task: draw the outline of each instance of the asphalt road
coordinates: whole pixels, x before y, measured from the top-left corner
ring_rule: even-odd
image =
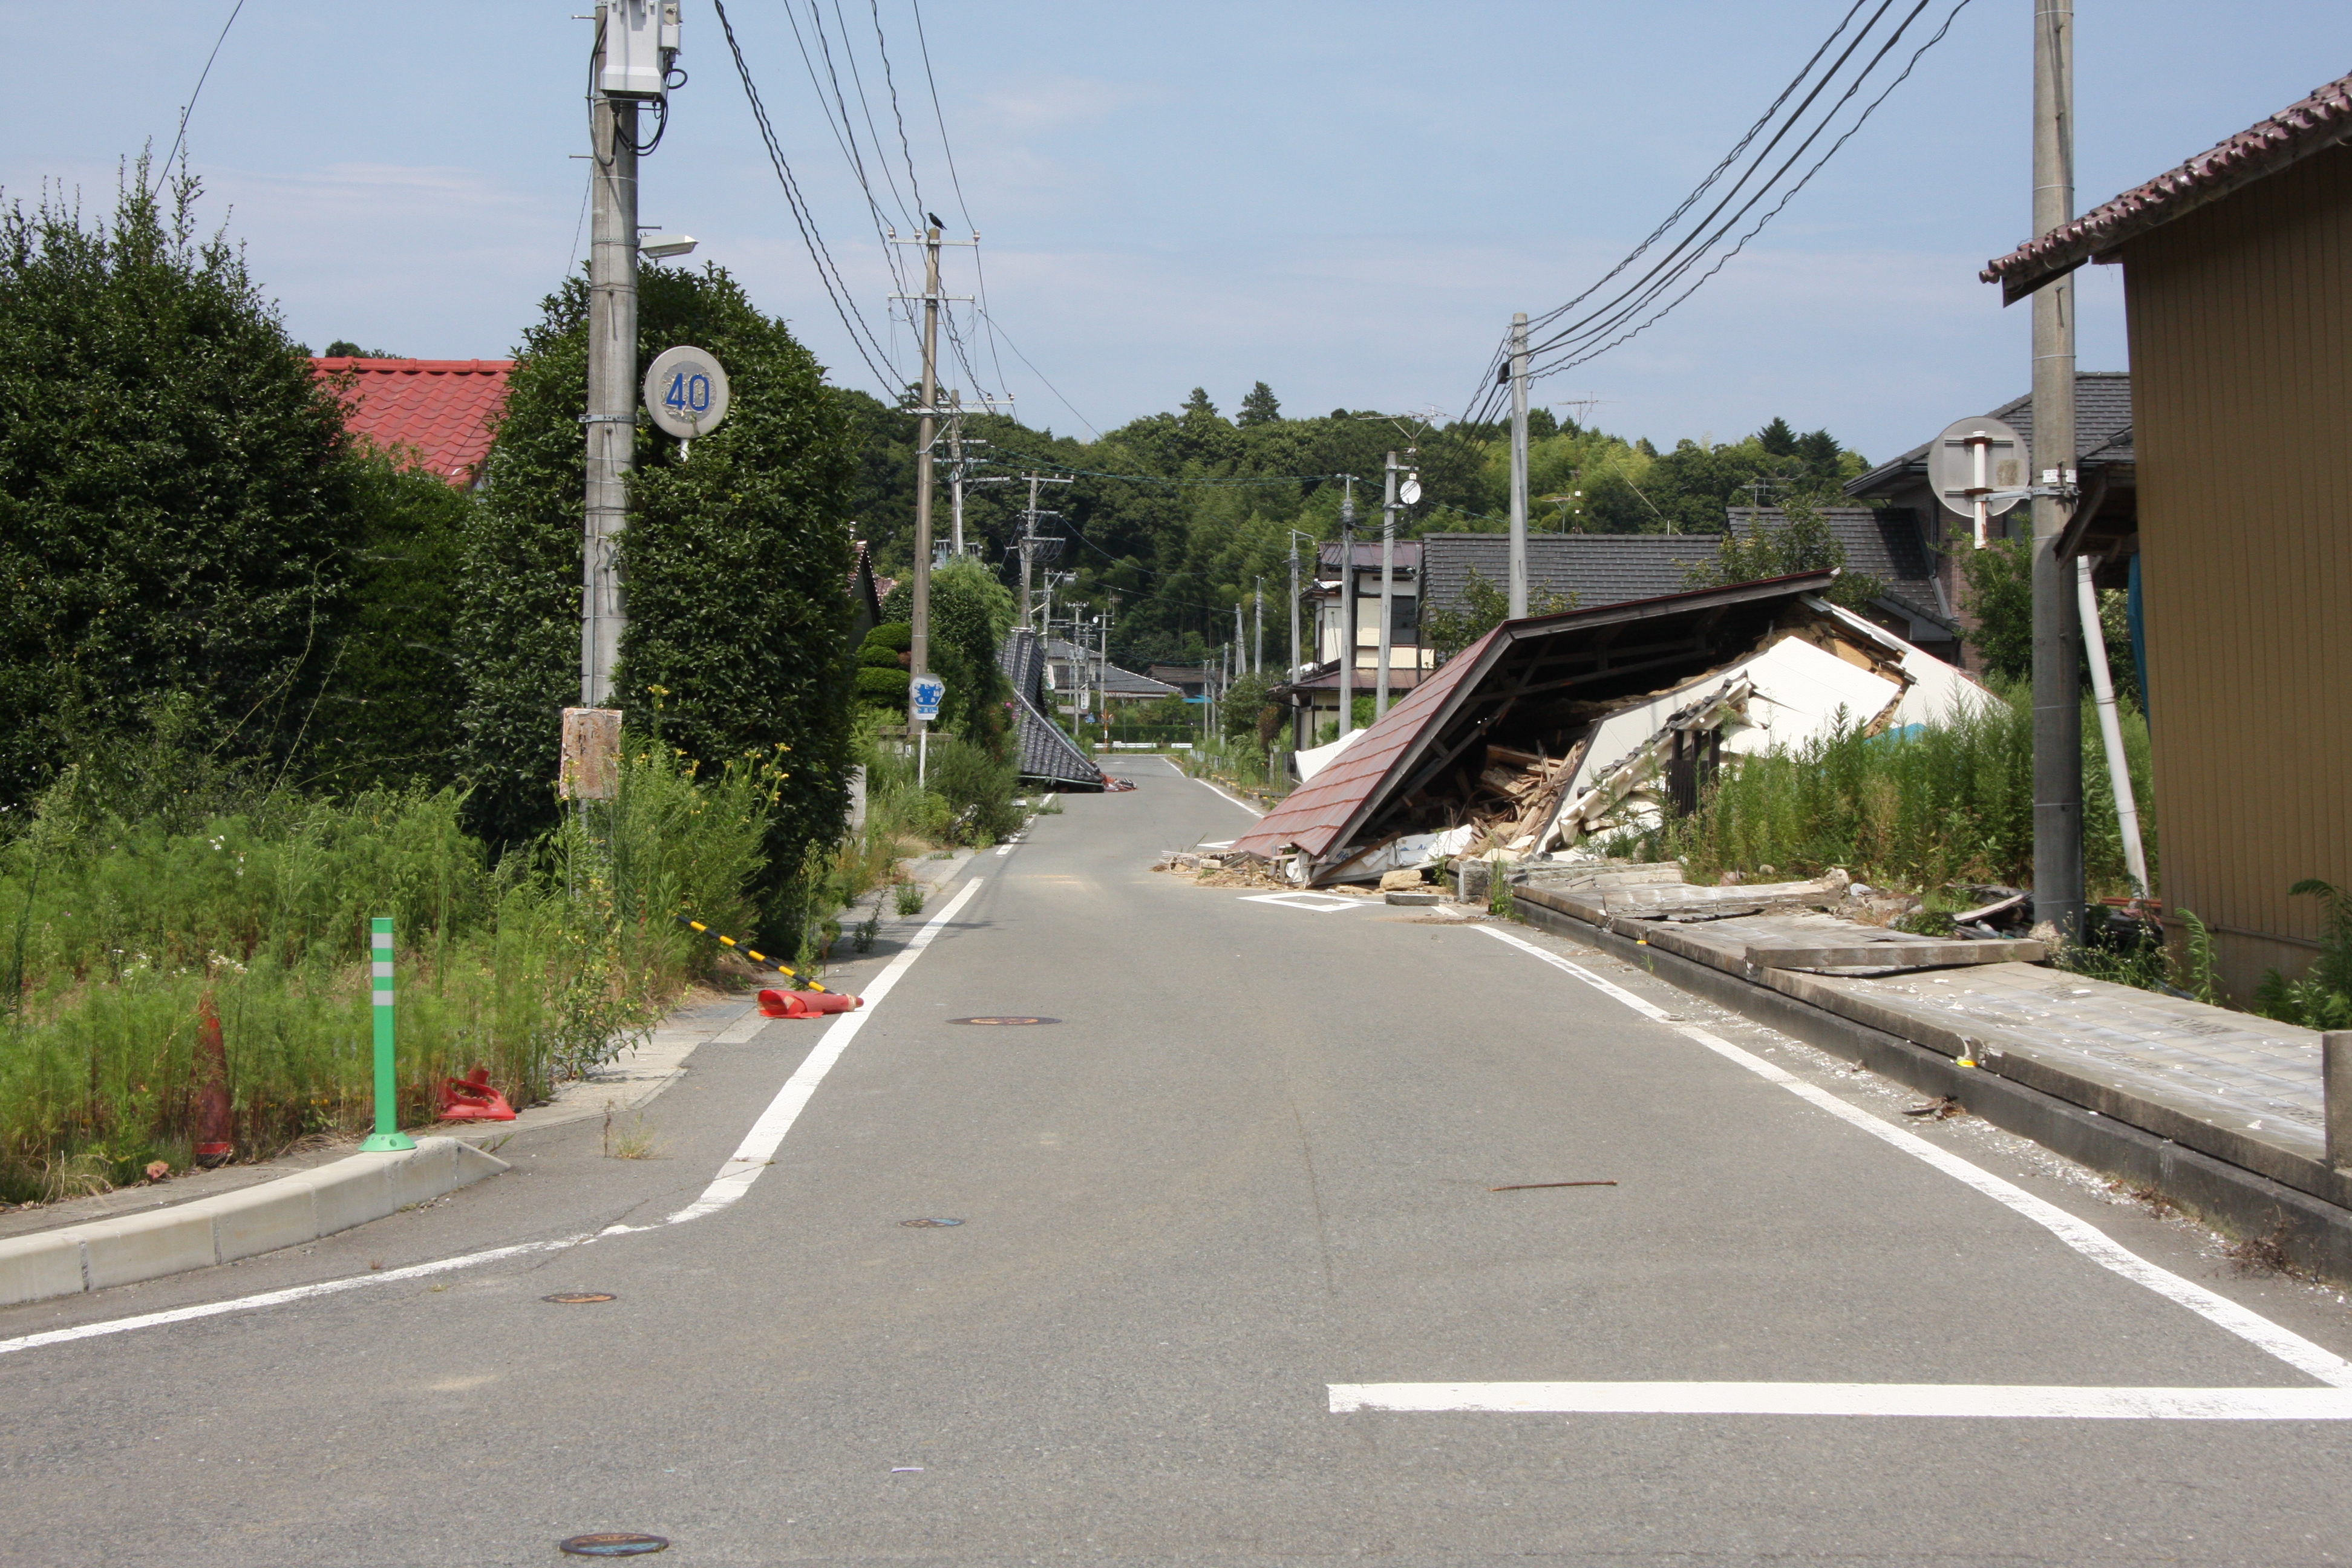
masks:
[[[1244,811],[1156,760],[1131,760],[1137,793],[1068,799],[1020,845],[971,862],[971,892],[913,958],[877,952],[855,984],[898,966],[765,1163],[735,1166],[734,1202],[674,1225],[842,1023],[775,1022],[745,1045],[707,1045],[646,1115],[658,1158],[607,1159],[593,1122],[517,1138],[514,1173],[310,1248],[0,1315],[0,1558],[22,1563],[548,1563],[562,1536],[628,1529],[672,1538],[663,1563],[1208,1563],[1710,1561],[2320,1563],[2352,1555],[2352,1422],[1332,1409],[1334,1384],[1946,1385],[1989,1388],[2315,1390],[2291,1343],[2352,1353],[2352,1315],[2333,1292],[2230,1270],[2193,1228],[2110,1199],[2069,1167],[1972,1121],[1904,1122],[1910,1097],[1709,1010],[1625,966],[1513,928],[1670,1016],[1661,1020],[1484,930],[1367,903],[1325,914],[1150,872],[1157,850],[1235,836]],[[2051,1226],[1797,1093],[1791,1084],[1952,1152],[2261,1319],[2236,1331],[2067,1244]],[[20,1337],[285,1290],[279,1303],[10,1350]],[[1695,1024],[1790,1079],[1778,1082],[1686,1034]],[[525,1245],[535,1248],[425,1275],[410,1267]],[[1493,1192],[1506,1184],[1607,1180],[1618,1185]],[[955,1024],[974,1015],[1056,1019],[1027,1027]],[[604,1304],[551,1305],[559,1291],[611,1292]]]

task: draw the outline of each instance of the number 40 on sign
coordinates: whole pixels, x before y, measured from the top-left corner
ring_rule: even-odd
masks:
[[[699,348],[680,345],[666,351],[652,363],[644,381],[644,403],[656,426],[684,441],[709,434],[721,424],[729,406],[730,390],[726,374],[714,355]]]

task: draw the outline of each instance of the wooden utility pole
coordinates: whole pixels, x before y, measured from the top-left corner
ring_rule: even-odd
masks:
[[[2032,501],[2032,605],[2034,889],[2035,919],[2054,924],[2069,942],[2081,941],[2084,909],[2078,617],[2071,570],[2056,550],[2072,515],[2076,455],[2073,279],[2070,274],[2046,283],[2032,296],[2032,450],[2039,471]],[[2072,86],[2073,0],[2035,0],[2033,52],[2033,231],[2038,237],[2062,226],[2074,217]]]

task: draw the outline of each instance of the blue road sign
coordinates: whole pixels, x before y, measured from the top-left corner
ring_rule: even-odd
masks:
[[[910,684],[915,718],[926,721],[936,721],[945,692],[945,682],[936,676],[927,674],[914,678]]]

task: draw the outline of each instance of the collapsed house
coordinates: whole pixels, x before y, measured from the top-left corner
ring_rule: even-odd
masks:
[[[1037,634],[1024,627],[1010,631],[999,649],[999,662],[1014,693],[1009,705],[1015,736],[1019,776],[1023,781],[1064,789],[1103,791],[1107,778],[1060,727],[1046,717],[1045,694],[1045,651]]]
[[[1837,575],[1827,571],[1507,622],[1452,658],[1373,726],[1299,760],[1305,782],[1231,851],[1286,864],[1292,880],[1309,884],[1362,880],[1466,854],[1514,861],[1570,853],[1596,834],[1655,824],[1665,811],[1690,811],[1723,758],[1798,747],[1841,726],[1877,735],[1979,710],[1995,700],[1952,666],[1822,597]]]

